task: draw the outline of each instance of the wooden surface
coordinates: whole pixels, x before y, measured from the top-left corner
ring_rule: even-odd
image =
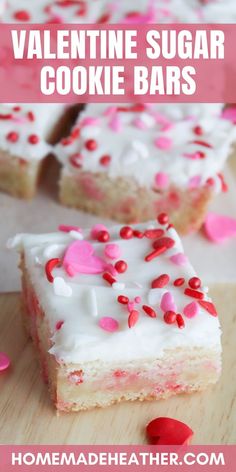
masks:
[[[235,286],[214,287],[211,291],[219,310],[224,332],[223,340],[224,350],[223,372],[220,382],[212,389],[189,396],[180,396],[164,401],[145,403],[122,404],[103,410],[94,410],[90,412],[57,415],[50,402],[46,386],[42,382],[32,346],[30,341],[26,337],[21,325],[19,301],[19,294],[0,295],[0,350],[5,352],[11,357],[12,367],[10,371],[0,374],[0,443],[23,444],[145,444],[144,428],[147,422],[157,416],[168,416],[176,418],[185,422],[191,426],[195,432],[193,444],[236,444],[236,353],[235,340],[236,318],[236,295]]]

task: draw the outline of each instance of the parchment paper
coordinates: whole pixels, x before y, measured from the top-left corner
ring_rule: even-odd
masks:
[[[5,248],[7,239],[17,233],[26,232],[38,233],[56,231],[59,224],[77,224],[82,227],[88,227],[96,222],[101,221],[97,218],[72,209],[62,207],[57,200],[57,185],[59,169],[57,164],[51,157],[45,178],[42,181],[37,197],[29,203],[0,193],[0,292],[11,292],[20,290],[20,276],[17,266],[18,255],[14,251],[10,251]],[[194,235],[188,236],[183,239],[186,252],[195,268],[206,284],[221,283],[236,283],[236,238],[219,246],[208,241],[201,232]],[[236,156],[233,156],[225,173],[226,179],[231,189],[227,194],[219,195],[211,206],[211,210],[224,214],[236,217]],[[112,225],[111,220],[105,223]]]

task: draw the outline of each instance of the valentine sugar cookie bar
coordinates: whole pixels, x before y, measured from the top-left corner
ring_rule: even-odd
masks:
[[[224,188],[221,171],[230,152],[236,131],[234,125],[223,117],[221,105],[188,104],[138,105],[112,105],[96,104],[86,106],[85,111],[80,115],[70,135],[56,147],[55,152],[62,165],[60,185],[60,199],[63,204],[125,223],[145,221],[152,219],[158,212],[168,212],[174,224],[181,233],[197,230],[201,226],[207,207],[213,196]]]
[[[53,142],[58,134],[61,120],[66,108],[64,105],[50,104],[22,104],[18,105],[0,105],[0,190],[15,196],[26,198],[30,198],[35,194],[38,180],[44,159],[49,153],[51,149],[49,142]]]
[[[44,378],[48,381],[52,399],[57,409],[64,411],[86,410],[95,407],[103,407],[125,400],[148,400],[165,398],[178,393],[189,393],[201,390],[214,384],[219,378],[221,367],[221,331],[216,309],[208,294],[208,289],[198,277],[184,253],[180,239],[165,214],[160,214],[157,221],[129,226],[117,226],[108,229],[100,223],[89,230],[82,230],[75,226],[61,226],[58,233],[37,235],[21,234],[10,240],[7,247],[17,247],[21,255],[23,313],[25,324],[34,344],[39,357]]]

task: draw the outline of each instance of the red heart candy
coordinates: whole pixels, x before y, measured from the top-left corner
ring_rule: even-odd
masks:
[[[189,445],[190,441],[194,434],[192,430],[184,423],[174,419],[165,417],[160,417],[153,420],[147,425],[146,430],[147,436],[150,443],[156,445]]]

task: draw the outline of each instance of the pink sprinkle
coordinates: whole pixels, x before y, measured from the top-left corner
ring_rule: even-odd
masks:
[[[96,239],[97,238],[97,234],[101,231],[108,231],[107,227],[102,224],[97,224],[92,227],[90,235],[92,239]]]
[[[112,106],[109,106],[109,108],[108,106],[104,112],[104,116],[110,116],[114,114],[114,112],[115,114],[117,110],[116,107]]]
[[[143,130],[147,129],[147,126],[145,122],[139,118],[136,118],[133,122],[134,126],[138,128]]]
[[[104,271],[106,265],[104,260],[94,254],[94,248],[89,242],[85,241],[75,241],[67,247],[64,257],[63,262],[63,267],[67,273],[71,276],[75,275],[76,273],[87,274],[100,274]]]
[[[134,303],[140,304],[141,302],[141,298],[142,297],[138,296],[136,297],[135,297],[134,301],[136,302]]]
[[[87,117],[83,119],[80,124],[82,127],[87,126],[91,126],[99,124],[99,119],[94,117]]]
[[[119,329],[119,325],[118,321],[111,317],[104,317],[99,320],[99,324],[100,328],[101,328],[106,331],[110,332],[114,332],[118,330]]]
[[[64,321],[58,321],[56,324],[56,330],[59,331],[62,327],[64,323]]]
[[[210,241],[220,244],[229,239],[236,236],[236,219],[223,215],[217,214],[212,212],[207,215],[204,225],[205,234]]]
[[[120,118],[117,114],[115,115],[114,115],[110,121],[109,126],[114,132],[119,133],[122,129],[122,123]]]
[[[199,188],[201,184],[201,176],[197,175],[198,176],[195,176],[189,179],[188,186],[189,189]]]
[[[199,306],[194,300],[193,302],[185,306],[183,311],[184,315],[188,318],[192,318],[196,316],[198,314],[199,310]]]
[[[9,357],[5,354],[6,353],[0,352],[0,371],[4,371],[8,369],[10,365],[10,361]]]
[[[169,182],[169,178],[167,174],[163,172],[160,172],[155,175],[155,182],[156,186],[162,189],[168,187]]]
[[[121,254],[121,252],[120,248],[118,244],[107,244],[105,247],[105,254],[108,258],[112,259],[116,259],[120,258]]]
[[[177,310],[177,308],[172,294],[170,293],[172,292],[166,292],[162,297],[160,306],[161,308],[164,313],[168,311],[172,311],[176,312]]]
[[[188,261],[188,259],[185,254],[181,253],[177,253],[179,254],[176,254],[170,257],[170,259],[175,265],[180,266],[184,266]]]
[[[157,138],[154,143],[156,147],[163,150],[167,150],[171,148],[172,144],[172,140],[170,138],[162,136],[162,137]]]
[[[75,231],[80,232],[82,231],[80,227],[71,225],[59,225],[58,230],[64,232],[69,233],[71,231]]]

